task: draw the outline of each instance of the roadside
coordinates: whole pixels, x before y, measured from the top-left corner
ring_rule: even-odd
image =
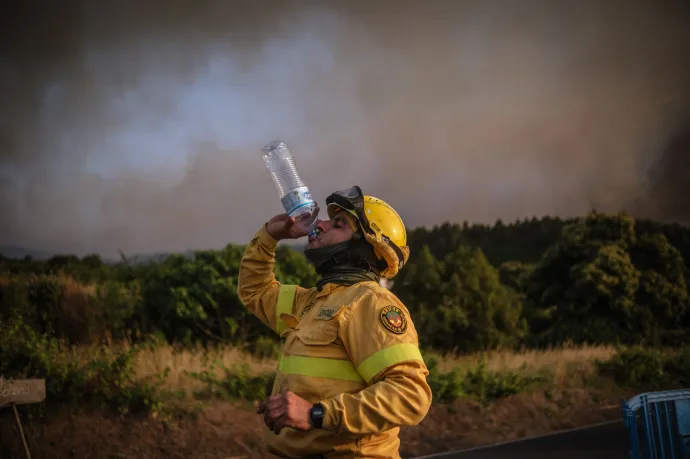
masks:
[[[119,459],[128,458],[180,458],[212,459],[236,457],[261,458],[269,457],[262,445],[262,419],[253,412],[253,404],[246,402],[213,401],[206,402],[167,422],[143,417],[127,417],[122,419],[99,411],[62,407],[54,412],[44,414],[26,422],[32,452],[36,458],[74,459],[91,458]],[[632,394],[595,389],[567,389],[546,391],[542,389],[507,397],[484,407],[479,403],[464,399],[458,400],[448,405],[434,404],[425,420],[420,425],[401,430],[401,454],[405,457],[413,457],[512,440],[569,428],[589,425],[620,418],[620,399]],[[15,437],[9,413],[6,409],[0,417],[0,442],[15,452],[20,445]]]
[[[187,350],[175,351],[168,346],[158,346],[132,354],[132,366],[122,366],[121,351],[111,347],[100,351],[99,371],[78,386],[63,380],[64,386],[91,396],[89,405],[68,399],[45,406],[22,406],[21,411],[34,458],[76,459],[189,458],[201,459],[238,458],[269,458],[264,448],[262,418],[254,413],[255,400],[261,399],[276,363],[272,358],[256,358],[231,348],[217,351]],[[422,424],[401,430],[401,455],[408,458],[514,440],[621,418],[621,400],[630,398],[651,383],[672,386],[690,374],[686,354],[634,349],[620,353],[609,347],[573,347],[539,351],[495,352],[463,356],[427,355],[435,401]],[[15,433],[11,411],[0,412],[0,457],[21,457],[19,441]],[[93,357],[86,349],[76,349],[62,356],[75,365],[91,362]],[[139,383],[162,372],[159,387]],[[137,406],[146,408],[139,415],[127,410]]]

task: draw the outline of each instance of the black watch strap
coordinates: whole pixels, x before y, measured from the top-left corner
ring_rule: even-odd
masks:
[[[321,429],[323,425],[324,414],[325,414],[323,406],[319,403],[313,405],[310,411],[310,416],[311,422],[314,428]]]

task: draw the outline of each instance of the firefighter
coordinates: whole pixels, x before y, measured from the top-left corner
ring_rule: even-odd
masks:
[[[306,229],[286,214],[276,215],[260,228],[248,246],[241,262],[237,291],[243,304],[282,338],[283,349],[270,397],[260,403],[257,410],[265,422],[267,450],[278,457],[351,458],[399,458],[399,427],[416,425],[426,416],[433,396],[426,379],[428,372],[418,347],[418,336],[408,310],[394,294],[380,285],[381,278],[392,279],[409,258],[405,228],[401,219],[392,207],[380,199],[364,195],[358,186],[331,194],[326,200],[329,220],[316,222],[317,234],[309,236],[305,254],[321,278],[313,289],[281,284],[274,276],[275,250],[279,240],[300,238],[308,235]]]

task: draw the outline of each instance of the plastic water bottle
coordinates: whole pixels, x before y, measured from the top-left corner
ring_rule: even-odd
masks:
[[[298,173],[287,145],[283,141],[277,140],[265,145],[262,149],[262,159],[278,190],[281,201],[287,215],[293,217],[308,230],[311,235],[315,232],[314,224],[317,218],[316,205],[307,186],[303,182]]]

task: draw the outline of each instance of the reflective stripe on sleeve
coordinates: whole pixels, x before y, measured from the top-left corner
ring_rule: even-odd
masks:
[[[340,360],[314,357],[298,356],[282,356],[280,361],[279,368],[280,372],[285,375],[298,375],[352,381],[364,382],[352,363],[347,360]]]
[[[291,314],[293,306],[294,299],[296,292],[296,285],[281,285],[278,296],[276,308],[276,315],[275,319],[276,327],[276,332],[279,334],[283,332],[287,326],[280,318],[280,314]]]
[[[364,382],[368,383],[379,373],[389,367],[401,362],[415,360],[423,361],[421,353],[415,344],[407,343],[401,343],[379,351],[367,359],[357,369],[350,361],[304,356],[281,356],[279,367],[281,373],[287,375],[298,375],[343,380]]]
[[[391,366],[404,361],[417,360],[423,361],[421,353],[417,345],[410,343],[401,343],[381,350],[372,355],[359,365],[357,369],[358,373],[369,383],[375,376],[383,370]]]

